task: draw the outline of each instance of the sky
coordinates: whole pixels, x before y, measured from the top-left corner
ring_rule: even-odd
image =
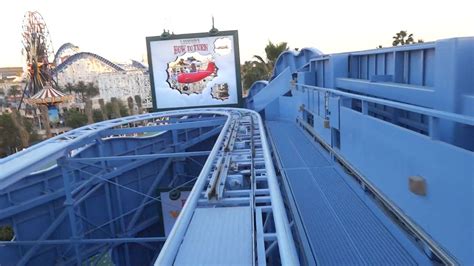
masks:
[[[130,59],[146,60],[146,37],[159,35],[166,29],[178,34],[210,31],[211,25],[211,17],[214,16],[216,28],[220,30],[239,30],[241,62],[252,59],[253,55],[264,55],[264,47],[269,42],[287,42],[290,48],[314,47],[325,53],[341,52],[372,49],[379,45],[391,46],[392,35],[401,30],[405,30],[426,41],[455,37],[474,36],[474,18],[470,1],[464,0],[439,1],[411,0],[383,1],[363,0],[344,1],[338,0],[314,1],[267,1],[212,1],[206,0],[156,1],[135,0],[131,1],[85,0],[78,1],[34,0],[6,0],[0,2],[0,67],[13,66],[22,66],[24,60],[21,54],[21,37],[23,18],[26,11],[40,11],[49,29],[54,50],[57,50],[63,43],[70,42],[80,47],[80,51],[93,52],[115,62],[124,62]]]

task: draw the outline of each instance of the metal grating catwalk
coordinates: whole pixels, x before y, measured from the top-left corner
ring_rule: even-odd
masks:
[[[324,265],[412,265],[428,263],[426,257],[410,242],[399,238],[407,238],[401,234],[394,236],[380,219],[364,202],[336,170],[334,165],[325,156],[322,149],[316,147],[306,135],[295,123],[278,121],[267,121],[267,126],[272,139],[275,145],[282,169],[286,177],[312,253],[317,263]]]
[[[201,208],[196,209],[182,244],[175,260],[174,265],[208,265],[212,264],[221,265],[252,265],[252,243],[251,208],[246,206],[245,207]]]

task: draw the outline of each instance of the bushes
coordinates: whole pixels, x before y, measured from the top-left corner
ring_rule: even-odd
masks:
[[[94,123],[100,122],[104,120],[103,117],[104,119],[104,113],[103,115],[102,110],[98,109],[94,109],[92,114]]]
[[[12,226],[8,225],[0,225],[0,241],[10,241],[12,240],[14,236],[14,232]]]
[[[64,115],[65,117],[65,125],[72,128],[77,128],[83,126],[87,124],[87,116],[84,114],[74,109],[69,109],[71,110],[66,111]]]

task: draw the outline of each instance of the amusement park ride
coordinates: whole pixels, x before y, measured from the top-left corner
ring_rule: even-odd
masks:
[[[23,102],[39,107],[44,106],[48,109],[39,108],[42,112],[48,111],[57,115],[57,110],[56,105],[71,99],[73,97],[63,93],[55,88],[57,84],[52,73],[53,64],[50,59],[54,56],[54,51],[48,29],[40,13],[28,11],[25,15],[23,23],[23,31],[22,35],[23,53],[26,59],[25,77],[26,82],[20,104],[18,108],[20,109]],[[44,122],[49,124],[49,121]]]
[[[299,52],[287,51],[278,56],[271,80],[254,82],[242,108],[225,107],[182,109],[124,117],[81,127],[42,142],[0,161],[0,265],[318,265],[472,265],[474,261],[474,186],[474,79],[474,37],[464,37],[399,47],[326,55],[315,49],[302,48]],[[25,51],[29,53],[29,81],[25,95],[44,92],[48,84],[54,86],[46,54],[48,41],[43,37],[38,38],[38,32],[47,33],[46,29],[36,26],[27,28]]]

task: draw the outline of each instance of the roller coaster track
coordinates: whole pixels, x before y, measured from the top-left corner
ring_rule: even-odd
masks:
[[[124,71],[124,69],[116,64],[96,54],[88,52],[81,52],[73,55],[68,58],[63,62],[55,68],[53,70],[53,74],[57,74],[61,72],[67,68],[69,66],[75,62],[82,59],[92,59],[97,60],[103,63],[116,71]],[[58,52],[56,55],[60,54],[59,53],[59,49]]]
[[[40,226],[46,226],[35,239],[31,235],[17,234],[15,241],[0,243],[13,250],[4,249],[5,255],[0,255],[0,264],[3,258],[20,265],[32,262],[38,256],[49,250],[51,255],[50,261],[80,264],[91,256],[105,252],[104,243],[110,244],[112,249],[122,243],[121,256],[125,256],[127,263],[136,262],[138,258],[130,253],[128,243],[165,242],[155,265],[163,265],[174,261],[196,258],[192,253],[208,250],[205,243],[215,246],[215,241],[220,241],[221,252],[225,247],[243,245],[245,260],[264,264],[269,255],[286,265],[298,265],[295,245],[280,191],[262,121],[259,115],[251,110],[231,108],[206,108],[152,113],[110,120],[78,128],[40,143],[4,159],[0,159],[0,198],[14,197],[26,187],[52,182],[51,177],[54,173],[65,183],[56,190],[51,187],[37,198],[30,194],[29,199],[21,204],[11,204],[0,207],[0,223],[13,223],[13,227],[20,232],[26,229],[13,218],[23,213],[27,214],[36,208],[64,200],[64,206],[54,212],[53,221]],[[136,229],[143,210],[148,204],[159,181],[174,158],[199,156],[208,155],[197,178],[178,219],[168,237],[149,237],[137,236],[140,229]],[[93,222],[82,224],[89,218],[79,214],[87,206],[79,207],[93,195],[104,197],[110,192],[96,194],[109,182],[129,191],[133,191],[145,196],[132,219],[126,218],[129,222],[127,235],[96,239],[86,232]],[[221,211],[232,213],[244,219],[245,235],[235,235],[232,225],[219,220],[211,220],[220,230],[207,230],[209,236],[202,240],[203,247],[197,252],[190,232],[200,229],[190,219],[206,212],[218,216]],[[119,140],[109,149],[117,149],[133,139],[144,139],[143,132],[158,132],[172,134],[173,144],[162,145],[162,150],[154,153],[137,154],[138,147],[123,154],[104,154],[104,141]],[[158,175],[146,194],[113,181],[112,177],[142,166],[158,158],[162,164]],[[211,136],[219,134],[210,151],[187,151],[188,148]],[[228,263],[231,258],[225,252],[205,258],[218,263]],[[56,228],[68,220],[68,234]],[[49,179],[30,178],[45,170]],[[93,176],[86,175],[92,168],[99,168]],[[13,254],[23,254],[15,259],[5,257]],[[80,183],[74,177],[83,172]],[[109,214],[110,224],[121,217],[113,218]],[[47,248],[56,245],[56,251]],[[95,229],[105,230],[102,225]],[[132,201],[123,199],[128,205]],[[157,248],[152,248],[153,252],[158,253]],[[233,256],[240,261],[244,258]],[[93,244],[92,249],[84,249]],[[111,200],[105,197],[102,202]],[[200,131],[194,133],[188,129]],[[188,243],[186,248],[181,243]]]
[[[78,50],[78,47],[75,45],[71,43],[66,43],[62,45],[61,46],[57,51],[54,57],[54,61],[53,62],[58,65],[58,61],[60,58],[63,52],[68,49]]]

